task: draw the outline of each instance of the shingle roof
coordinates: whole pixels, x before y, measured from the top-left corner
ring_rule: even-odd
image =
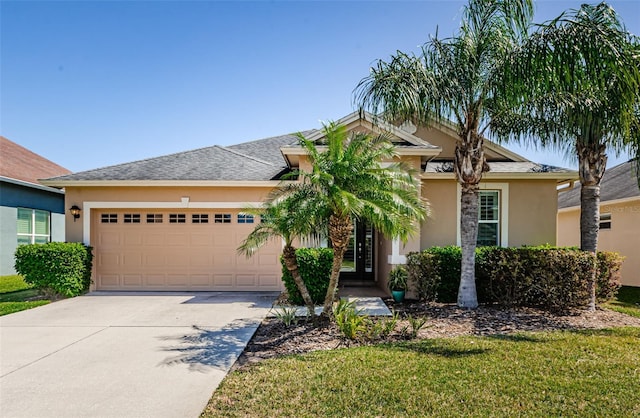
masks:
[[[241,152],[246,155],[255,157],[274,164],[284,166],[285,162],[282,154],[280,151],[280,147],[291,145],[298,145],[298,138],[294,133],[285,135],[257,140],[229,146],[226,148]],[[307,130],[300,133],[305,137],[315,132],[317,130]]]
[[[640,197],[640,190],[634,168],[635,162],[632,160],[606,170],[601,182],[601,202],[634,197]],[[580,206],[580,183],[577,181],[573,189],[560,193],[558,199],[558,207],[561,208]]]
[[[55,180],[66,181],[111,180],[210,180],[233,181],[253,181],[275,179],[285,169],[284,162],[278,165],[219,146],[213,146],[194,150],[91,170],[72,174],[55,178]]]
[[[528,161],[524,162],[488,162],[491,173],[572,173],[572,171],[564,168],[535,163],[533,162]],[[425,171],[427,173],[440,173],[453,172],[453,163],[449,161],[447,162],[428,162]]]
[[[38,179],[67,174],[72,172],[71,171],[11,141],[4,137],[0,136],[0,176],[23,181],[30,183],[38,184]]]

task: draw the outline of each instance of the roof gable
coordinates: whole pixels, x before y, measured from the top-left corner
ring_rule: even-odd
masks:
[[[29,183],[38,184],[39,179],[47,178],[71,173],[71,171],[1,136],[0,137],[0,176],[12,179],[24,181]]]

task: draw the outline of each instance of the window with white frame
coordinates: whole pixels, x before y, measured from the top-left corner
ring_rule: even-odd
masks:
[[[496,190],[484,190],[479,192],[479,198],[478,207],[479,209],[477,246],[493,246],[500,245],[500,210],[499,206],[500,198],[500,193]]]
[[[42,243],[46,243],[50,242],[50,212],[41,210],[21,208],[17,208],[17,241],[18,245],[25,244]]]

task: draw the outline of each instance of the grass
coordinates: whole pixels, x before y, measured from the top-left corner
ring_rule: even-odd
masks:
[[[635,317],[640,317],[640,287],[623,286],[619,289],[618,293],[613,301],[603,304],[603,307]]]
[[[498,337],[465,337],[363,347],[312,353],[266,361],[229,375],[214,394],[202,417],[237,416],[285,416],[308,417],[326,416],[353,417],[386,416],[390,417],[421,416],[615,416],[640,416],[640,328],[621,328],[613,330],[569,332],[527,333]]]
[[[23,280],[22,276],[16,275],[10,275],[8,276],[0,276],[0,316],[44,305],[51,302],[48,300],[32,300],[39,296],[39,291],[33,288]]]

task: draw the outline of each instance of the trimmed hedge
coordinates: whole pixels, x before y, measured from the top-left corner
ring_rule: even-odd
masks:
[[[297,248],[296,255],[299,271],[314,303],[319,304],[323,303],[327,293],[333,260],[333,250],[328,248]],[[283,278],[282,279],[289,296],[289,300],[292,304],[299,305],[304,305],[304,301],[289,271],[281,258]]]
[[[508,306],[525,306],[538,307],[551,310],[558,310],[586,305],[588,301],[587,285],[594,266],[594,260],[592,255],[573,248],[557,248],[544,246],[540,247],[505,248],[495,247],[481,247],[476,250],[476,284],[479,303],[497,303]],[[420,253],[410,253],[407,262],[410,280],[421,299],[450,303],[455,302],[460,278],[461,251],[459,247],[432,247]],[[602,302],[611,299],[620,286],[620,269],[623,257],[614,252],[598,252],[597,257],[597,278],[596,289],[598,300]],[[432,289],[427,292],[420,289]]]
[[[76,296],[88,290],[91,283],[92,259],[92,248],[79,243],[70,243],[52,242],[45,244],[36,244],[22,245],[17,248],[15,254],[15,268],[18,273],[23,276],[25,281],[46,292],[51,292],[68,297]]]

